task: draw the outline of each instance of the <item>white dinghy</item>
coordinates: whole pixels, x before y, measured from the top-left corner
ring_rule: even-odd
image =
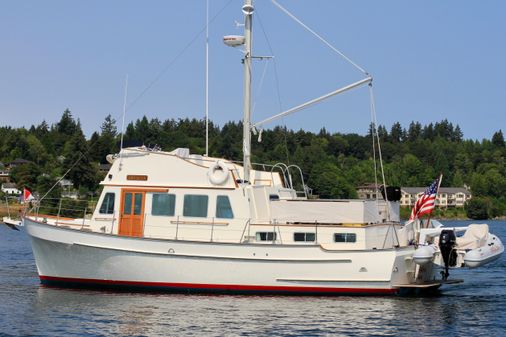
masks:
[[[474,224],[464,227],[445,228],[438,222],[433,220],[431,228],[421,230],[421,238],[420,246],[414,251],[413,258],[418,265],[426,265],[431,264],[448,269],[466,266],[470,268],[480,267],[499,258],[504,251],[504,247],[500,239],[495,235],[489,233],[489,229],[487,224]]]

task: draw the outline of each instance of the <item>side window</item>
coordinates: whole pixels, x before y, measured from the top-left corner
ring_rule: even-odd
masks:
[[[294,233],[294,241],[297,242],[314,242],[315,240],[315,233]]]
[[[111,193],[109,192],[105,194],[105,195],[99,210],[100,215],[101,214],[113,214],[114,212],[115,193]]]
[[[152,203],[151,214],[157,216],[174,216],[175,212],[175,194],[170,194],[154,193],[152,196]]]
[[[356,242],[356,234],[354,233],[335,233],[334,236],[334,242],[340,242],[351,243]]]
[[[123,203],[124,203],[123,209],[123,213],[126,215],[131,215],[132,213],[132,193],[125,193],[124,199]]]
[[[277,236],[275,235],[278,233],[274,232],[256,232],[256,241],[275,241]]]
[[[208,203],[208,195],[185,195],[184,198],[183,216],[194,217],[207,217]]]
[[[230,202],[228,196],[217,196],[216,209],[216,217],[219,218],[233,219],[234,217]]]
[[[143,194],[141,193],[135,193],[134,196],[134,215],[141,215],[141,213],[143,205]]]

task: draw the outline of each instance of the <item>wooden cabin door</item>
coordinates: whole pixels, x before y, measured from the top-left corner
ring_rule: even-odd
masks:
[[[119,226],[119,235],[137,237],[142,237],[143,235],[145,200],[146,191],[123,189],[121,195],[121,208]]]

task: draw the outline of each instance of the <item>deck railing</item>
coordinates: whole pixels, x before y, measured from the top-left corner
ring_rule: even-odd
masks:
[[[257,232],[267,233],[262,243],[281,244],[285,242],[293,242],[293,229],[286,229],[291,224],[273,219],[266,221],[254,221],[250,218],[218,219],[214,217],[208,218],[198,218],[179,215],[171,216],[154,216],[150,213],[139,214],[142,220],[142,226],[136,234],[142,237],[157,239],[186,240],[209,242],[235,242],[240,243],[257,242]],[[32,207],[28,214],[39,221],[48,222],[56,226],[64,226],[79,230],[94,231],[112,235],[120,233],[121,215],[119,211],[108,214],[98,214],[92,218],[94,203],[89,200],[72,200],[64,199],[49,199],[39,203],[32,203]],[[329,224],[316,221],[301,221],[298,231],[306,233],[314,233],[314,240],[305,243],[317,244],[333,242],[332,233],[328,231]],[[388,229],[387,233],[376,235],[383,240],[383,246],[379,243],[378,247],[390,246],[390,241],[399,246],[399,239],[393,224]]]

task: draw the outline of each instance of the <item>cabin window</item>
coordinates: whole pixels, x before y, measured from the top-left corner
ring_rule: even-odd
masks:
[[[131,215],[132,211],[132,193],[125,193],[124,200],[123,214],[127,215]]]
[[[170,194],[154,193],[152,196],[152,205],[151,214],[157,216],[174,216],[175,212],[175,194]]]
[[[309,233],[311,232],[306,233],[300,232],[296,232],[298,233],[294,233],[294,241],[297,242],[314,242],[315,240],[315,233]]]
[[[142,210],[143,198],[143,194],[141,193],[135,193],[134,200],[134,215],[141,215]]]
[[[356,242],[356,233],[335,233],[334,236],[334,242],[337,242],[342,243],[340,242],[351,243]]]
[[[276,232],[256,232],[256,241],[275,241],[276,239]]]
[[[228,196],[217,196],[216,209],[216,217],[219,218],[223,218],[230,219],[234,218],[233,212],[231,206]]]
[[[113,214],[114,212],[115,193],[109,193],[106,193],[103,200],[100,208],[99,211],[100,214]]]
[[[207,217],[208,203],[208,195],[185,195],[184,200],[183,215],[189,217]]]

